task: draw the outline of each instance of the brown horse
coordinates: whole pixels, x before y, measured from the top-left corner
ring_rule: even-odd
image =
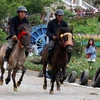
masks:
[[[7,85],[9,83],[11,78],[10,79],[11,75],[11,71],[12,73],[12,77],[14,89],[14,91],[17,91],[17,87],[20,85],[23,78],[24,74],[26,70],[25,66],[24,68],[24,64],[26,57],[25,52],[26,48],[28,51],[30,47],[30,36],[28,28],[29,30],[29,28],[27,24],[23,24],[19,26],[18,29],[20,33],[20,37],[19,35],[20,39],[18,40],[17,41],[17,42],[13,49],[13,50],[9,58],[8,65],[8,75],[6,79],[5,80]],[[4,84],[3,83],[3,77],[5,70],[3,67],[3,63],[4,63],[3,59],[5,54],[6,48],[7,50],[7,45],[9,44],[5,43],[1,46],[0,51],[0,60],[1,70],[0,85]],[[17,85],[15,80],[16,74],[18,70],[22,70],[22,74],[18,82],[17,81]],[[22,32],[24,32],[23,36],[22,33]]]
[[[72,38],[72,30],[68,28],[60,28],[57,33],[57,43],[55,47],[53,55],[51,59],[51,64],[52,62],[51,67],[51,88],[49,93],[52,94],[53,94],[54,83],[56,80],[57,88],[58,92],[60,90],[60,86],[58,76],[59,71],[62,70],[63,78],[63,80],[66,79],[66,74],[65,76],[66,70],[66,65],[68,62],[68,56],[67,52],[71,52],[72,50],[73,45]],[[43,66],[44,82],[43,88],[46,89],[47,87],[46,73],[47,63],[47,56],[48,46],[46,46],[43,52],[42,56]]]

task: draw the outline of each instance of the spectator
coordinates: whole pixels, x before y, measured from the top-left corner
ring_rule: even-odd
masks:
[[[33,52],[35,55],[38,55],[38,48],[36,44],[36,42],[33,42],[32,46]]]
[[[91,38],[88,40],[88,44],[87,44],[85,52],[86,52],[87,60],[90,61],[95,62],[96,58],[96,50],[94,40],[95,39]]]
[[[50,14],[50,19],[49,17],[50,21],[54,19],[55,19],[55,17],[53,13]]]

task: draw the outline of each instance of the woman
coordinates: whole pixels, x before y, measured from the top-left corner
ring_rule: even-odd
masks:
[[[96,51],[95,44],[93,38],[91,38],[88,40],[88,44],[87,44],[85,52],[86,52],[87,60],[90,61],[91,61],[95,62],[96,58]]]

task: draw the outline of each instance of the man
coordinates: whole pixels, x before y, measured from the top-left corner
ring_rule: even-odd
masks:
[[[10,28],[9,32],[10,30],[10,35],[8,39],[8,47],[5,53],[4,62],[4,66],[3,66],[6,70],[7,68],[7,63],[9,59],[9,57],[13,49],[13,48],[17,41],[16,42],[18,34],[18,30],[17,29],[19,25],[24,24],[29,24],[29,21],[25,18],[26,16],[27,11],[26,7],[23,6],[19,6],[17,10],[17,16],[13,17],[10,22]]]
[[[64,20],[63,22],[64,11],[61,9],[57,9],[55,13],[55,19],[51,20],[48,24],[47,29],[47,37],[48,35],[50,42],[49,40],[48,49],[48,63],[51,64],[51,59],[53,52],[53,50],[56,44],[55,42],[56,40],[56,36],[57,30],[61,27],[66,27],[67,29],[68,25]],[[71,54],[68,54],[68,63],[70,59],[71,58]]]

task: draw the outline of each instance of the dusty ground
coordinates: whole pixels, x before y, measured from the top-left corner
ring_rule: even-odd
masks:
[[[4,85],[0,86],[0,100],[100,100],[100,89],[98,88],[94,88],[85,86],[81,86],[77,84],[72,84],[65,82],[63,86],[61,86],[61,91],[57,91],[55,86],[54,90],[54,94],[52,95],[49,94],[50,85],[50,81],[48,78],[48,86],[47,90],[43,90],[42,86],[43,84],[43,78],[41,78],[37,77],[37,71],[36,73],[28,71],[27,70],[26,76],[25,74],[24,79],[21,85],[18,89],[18,92],[14,92],[13,89],[12,80],[7,86],[4,82]],[[20,74],[19,72],[17,75],[17,79],[19,78]],[[35,74],[30,74],[33,73]],[[6,78],[6,73],[5,76]]]

